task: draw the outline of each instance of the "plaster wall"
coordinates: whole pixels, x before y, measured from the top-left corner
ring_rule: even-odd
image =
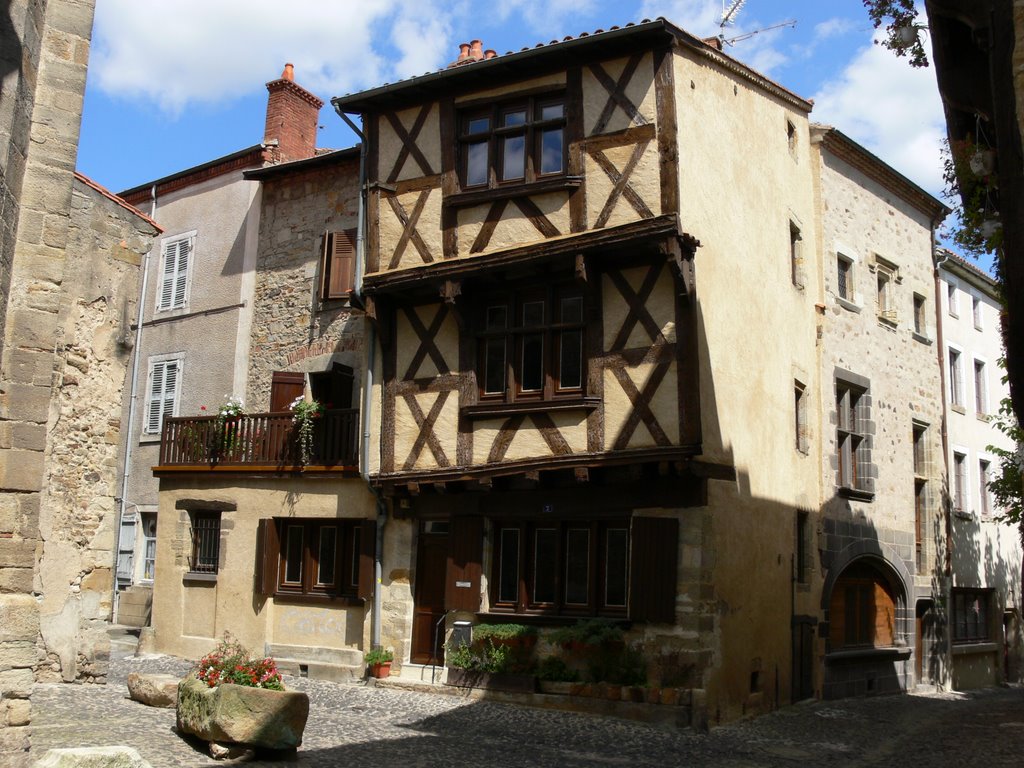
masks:
[[[354,653],[364,647],[369,633],[369,606],[330,606],[296,603],[257,594],[255,579],[261,568],[257,560],[257,532],[259,520],[277,517],[350,519],[375,518],[375,499],[361,479],[291,478],[286,483],[277,478],[239,480],[193,476],[162,479],[158,515],[159,530],[153,602],[154,647],[160,652],[195,659],[208,652],[227,631],[257,653],[269,646],[311,647]],[[176,508],[181,500],[218,501],[237,505],[235,510],[221,512],[220,562],[215,582],[189,579],[190,529],[188,510]]]
[[[678,51],[673,57],[680,179],[680,227],[701,241],[695,257],[704,460],[736,466],[736,482],[709,482],[708,506],[712,526],[701,554],[710,573],[708,601],[719,606],[704,641],[715,655],[707,686],[710,718],[724,720],[773,708],[791,699],[791,615],[809,612],[810,597],[793,583],[796,513],[817,507],[819,480],[815,458],[821,431],[809,418],[803,450],[796,445],[794,385],[799,380],[809,395],[819,388],[816,333],[817,267],[810,255],[817,249],[807,115],[794,105],[750,87],[747,81],[700,56]],[[794,271],[790,243],[791,225],[800,228],[799,261]],[[788,126],[795,132],[791,147]]]

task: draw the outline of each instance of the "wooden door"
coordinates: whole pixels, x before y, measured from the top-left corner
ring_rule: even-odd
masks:
[[[269,412],[283,412],[288,410],[291,403],[297,398],[303,396],[305,384],[305,374],[301,372],[287,372],[275,371],[272,376],[270,404]]]
[[[411,662],[417,664],[443,664],[444,652],[445,581],[448,551],[448,540],[447,525],[430,524],[424,523],[421,527],[418,543],[414,611],[412,635]],[[435,531],[431,528],[443,529],[444,533]]]

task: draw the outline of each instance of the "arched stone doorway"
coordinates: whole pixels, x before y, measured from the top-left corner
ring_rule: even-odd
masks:
[[[879,543],[873,541],[875,552],[857,551],[856,546],[841,554],[827,576],[822,601],[828,625],[823,696],[827,699],[905,691],[913,678],[911,662],[914,632],[912,608],[908,607],[907,584],[911,582],[901,559],[887,559]]]

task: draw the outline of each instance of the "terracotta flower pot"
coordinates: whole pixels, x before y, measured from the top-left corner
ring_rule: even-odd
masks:
[[[378,679],[386,678],[390,676],[392,662],[390,661],[373,664],[371,667],[371,676]]]

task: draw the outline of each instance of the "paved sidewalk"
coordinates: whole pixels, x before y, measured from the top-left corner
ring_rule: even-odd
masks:
[[[312,706],[302,746],[293,765],[313,767],[518,766],[621,766],[632,768],[676,765],[739,768],[758,766],[861,766],[959,768],[966,766],[1016,766],[1024,764],[1024,688],[992,689],[968,695],[901,696],[796,705],[764,717],[714,729],[709,735],[628,721],[390,688],[288,678],[286,685],[308,692]],[[136,748],[155,768],[223,765],[174,732],[174,710],[151,709],[128,699],[124,680],[130,671],[185,673],[189,664],[168,656],[113,659],[108,685],[38,685],[33,694],[33,755],[38,759],[51,747],[128,745]],[[275,763],[256,761],[248,765],[265,766]]]

